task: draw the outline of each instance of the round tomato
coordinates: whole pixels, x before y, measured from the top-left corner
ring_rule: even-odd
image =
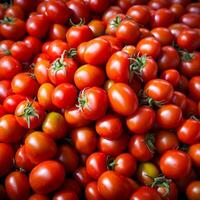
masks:
[[[36,194],[31,194],[33,195],[29,196],[28,200],[50,200],[48,196],[40,194],[34,193]]]
[[[194,165],[198,167],[200,166],[200,153],[199,155],[200,149],[200,143],[195,143],[197,144],[192,144],[189,148],[188,153]]]
[[[195,76],[191,78],[189,82],[189,91],[192,98],[198,102],[199,100],[200,102],[200,76]]]
[[[74,191],[66,190],[62,190],[58,191],[54,194],[53,199],[53,200],[68,199],[75,200],[79,200],[78,196],[77,195]]]
[[[164,71],[163,71],[161,75],[160,74],[161,79],[163,79],[167,81],[173,85],[174,87],[177,86],[178,86],[179,82],[180,84],[181,76],[180,74],[177,70],[173,69],[168,69]]]
[[[200,181],[196,180],[197,181],[193,181],[190,183],[189,184],[186,189],[186,193],[188,198],[188,200],[197,200],[199,198],[200,194]]]
[[[60,40],[65,41],[66,37],[67,28],[63,25],[59,24],[54,24],[50,27],[49,34],[49,39],[52,40]]]

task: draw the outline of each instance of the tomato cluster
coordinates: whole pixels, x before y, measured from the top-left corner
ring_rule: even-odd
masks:
[[[84,200],[176,200],[181,199],[200,200],[200,58],[200,1],[182,0],[13,0],[12,4],[0,3],[0,200]]]

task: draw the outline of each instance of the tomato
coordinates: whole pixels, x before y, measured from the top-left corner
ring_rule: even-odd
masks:
[[[96,121],[96,123],[95,128],[97,133],[102,137],[109,139],[117,139],[122,134],[123,130],[122,123],[121,119],[117,116],[110,114],[108,114]]]
[[[29,35],[39,38],[43,38],[47,35],[47,31],[48,32],[50,27],[50,23],[48,19],[44,15],[40,14],[37,14],[33,15],[29,16],[29,17],[26,22],[26,29],[29,34]]]
[[[0,176],[3,177],[1,176],[5,175],[12,169],[13,165],[14,151],[11,145],[9,144],[4,143],[0,143]]]
[[[86,23],[88,22],[90,18],[90,14],[88,6],[83,2],[81,1],[71,0],[66,2],[67,7],[69,8],[72,13],[72,14],[71,18],[74,23],[78,23],[80,20],[81,19]]]
[[[19,141],[22,137],[24,135],[25,131],[18,123],[14,115],[10,114],[7,114],[0,118],[0,142],[11,143],[15,143],[19,142]]]
[[[50,82],[48,75],[48,70],[50,67],[50,62],[47,60],[41,59],[43,60],[41,60],[37,62],[36,63],[34,69],[34,74],[39,84],[47,83]]]
[[[110,6],[103,14],[102,19],[105,24],[108,25],[110,19],[114,16],[118,14],[122,13],[122,9],[118,6]]]
[[[156,10],[154,14],[151,17],[151,26],[154,27],[167,27],[173,23],[175,19],[175,15],[174,14],[170,9],[165,8],[161,8],[157,10]]]
[[[10,55],[10,49],[14,42],[15,41],[9,40],[2,40],[0,43],[0,58],[1,58],[7,55]]]
[[[182,110],[183,112],[185,110],[187,101],[187,97],[182,93],[177,91],[175,91],[172,99],[172,103],[180,107]]]
[[[86,168],[87,172],[93,179],[98,180],[98,179],[101,175],[103,172],[107,171],[108,168],[109,170],[110,165],[109,167],[110,162],[109,164],[109,158],[105,153],[99,152],[95,152],[88,156],[88,158],[86,160]]]
[[[4,116],[7,112],[6,111],[3,105],[0,105],[0,117]]]
[[[174,90],[171,84],[168,82],[164,80],[160,79],[154,79],[147,82],[147,83],[144,88],[144,91],[146,95],[152,99],[157,102],[157,101],[161,103],[166,103],[170,101],[172,99]]]
[[[89,41],[86,46],[84,53],[84,61],[89,64],[94,65],[101,65],[105,64],[108,60],[111,54],[111,44],[107,40],[100,38],[96,38],[94,39]],[[99,59],[100,58],[102,59]]]
[[[74,81],[78,89],[83,90],[84,88],[96,86],[102,86],[105,81],[105,74],[102,68],[93,65],[87,64],[79,67],[76,71],[73,77],[71,78],[74,78]]]
[[[168,177],[171,178],[175,179],[179,179],[185,176],[190,172],[191,168],[191,160],[189,156],[189,155],[182,151],[178,150],[169,150],[163,154],[160,159],[160,168],[163,174]]]
[[[185,7],[183,5],[176,3],[173,4],[172,3],[169,9],[174,13],[176,20],[178,20],[185,12]]]
[[[168,8],[170,4],[170,2],[163,0],[150,0],[147,5],[149,6],[147,7],[150,7],[152,9],[157,10],[161,8]]]
[[[192,161],[192,162],[194,165],[195,166],[199,167],[200,165],[200,153],[199,155],[200,149],[200,143],[195,143],[197,144],[192,144],[189,148],[188,153]]]
[[[79,152],[83,154],[90,154],[95,151],[97,144],[97,137],[96,133],[94,129],[89,127],[82,127],[74,129],[73,130],[71,133],[71,138],[74,145],[78,151]]]
[[[38,54],[41,50],[42,44],[42,43],[38,38],[31,36],[27,36],[24,40],[25,44],[26,44],[33,54],[34,55]]]
[[[179,72],[175,69],[166,69],[168,70],[164,70],[161,74],[160,77],[165,80],[172,84],[175,88],[176,85],[177,87],[178,85],[179,84],[181,80],[181,76]]]
[[[32,52],[30,48],[29,48],[25,42],[19,41],[17,42],[15,42],[12,46],[10,50],[11,53],[14,58],[21,62],[26,62],[30,61],[30,60],[32,57]]]
[[[34,57],[33,63],[36,64],[36,63],[41,61],[44,60],[49,60],[49,58],[47,54],[45,53],[41,53],[37,55]]]
[[[65,109],[74,106],[76,101],[77,95],[77,90],[75,86],[69,83],[64,83],[60,84],[56,87],[55,88],[52,93],[52,102],[56,107]]]
[[[150,162],[143,162],[139,164],[137,171],[137,177],[141,183],[147,185],[151,185],[154,179],[155,178],[159,176],[159,171],[155,164],[154,164]]]
[[[12,200],[25,200],[29,197],[30,191],[30,186],[28,181],[28,177],[23,173],[18,171],[14,171],[7,176],[5,180],[5,188],[9,198]]]
[[[149,134],[145,135],[135,135],[130,138],[128,146],[129,150],[129,151],[137,160],[142,161],[147,161],[153,158],[154,150],[154,136],[151,135],[153,134]]]
[[[162,27],[159,27],[152,29],[151,32],[154,37],[160,42],[162,46],[173,44],[172,43],[174,39],[174,36],[173,35],[168,28]]]
[[[107,8],[109,7],[110,2],[106,0],[88,0],[88,5],[90,10],[98,14],[101,13],[103,13],[106,9]]]
[[[106,199],[115,200],[124,199],[129,199],[130,196],[132,191],[131,190],[131,186],[127,178],[118,174],[117,172],[111,171],[106,171],[100,176],[97,182],[97,186],[101,195]],[[125,191],[127,192],[124,192]]]
[[[31,169],[36,165],[32,163],[28,157],[25,149],[25,145],[24,145],[20,147],[17,151],[15,155],[15,163],[17,167],[22,169],[26,171],[31,171]]]
[[[94,180],[89,176],[89,174],[87,172],[86,168],[84,167],[79,167],[74,173],[73,175],[75,179],[78,183],[80,185],[85,187],[86,185],[92,181]]]
[[[194,76],[200,75],[199,74],[199,70],[200,54],[199,52],[195,52],[191,54],[190,54],[188,58],[187,60],[187,58],[182,60],[180,67],[181,69],[182,74],[190,78]]]
[[[121,134],[122,135],[117,138],[118,139],[114,139],[110,140],[102,137],[99,138],[98,143],[98,149],[99,151],[107,154],[112,156],[116,156],[120,154],[121,153],[126,150],[128,143],[129,138],[127,134]]]
[[[145,6],[141,5],[135,5],[131,7],[130,7],[127,12],[127,14],[126,12],[127,16],[131,17],[133,20],[139,24],[143,25],[147,25],[149,22],[150,17],[150,13],[149,9]]]
[[[78,200],[79,199],[77,195],[74,191],[62,190],[57,192],[56,192],[53,197],[53,200],[67,199],[71,200],[69,199],[74,200]]]
[[[89,28],[92,30],[94,36],[96,36],[96,37],[104,34],[106,27],[103,21],[97,20],[91,20],[88,24]]]
[[[199,100],[200,102],[200,76],[195,76],[191,78],[189,82],[189,91],[192,98],[198,102]]]
[[[4,18],[0,24],[0,31],[2,36],[7,39],[16,41],[19,40],[23,39],[26,33],[26,29],[25,22],[17,18],[8,17],[4,17]]]
[[[157,133],[155,137],[155,143],[156,151],[161,154],[162,154],[168,150],[175,149],[177,149],[179,145],[179,142],[177,137],[175,133],[169,131],[161,130],[158,132]]]
[[[43,132],[47,135],[54,139],[60,139],[65,137],[67,133],[67,125],[65,120],[63,116],[60,114],[56,112],[51,112],[47,114],[43,122],[42,127]]]
[[[97,186],[97,182],[95,181],[93,181],[91,182],[86,185],[85,192],[85,196],[87,200],[105,200],[102,195],[101,195]]]
[[[29,12],[33,10],[36,6],[37,1],[36,3],[34,0],[34,2],[31,0],[14,0],[14,5],[17,5],[23,8],[24,11]]]
[[[15,114],[17,122],[23,127],[26,128],[34,128],[39,127],[42,123],[44,119],[45,115],[45,113],[44,109],[40,106],[38,102],[34,101],[24,100],[19,103],[15,110]]]
[[[159,55],[158,61],[158,65],[160,70],[163,71],[169,69],[175,69],[179,67],[180,60],[179,55],[175,48],[174,48],[170,46],[164,46],[163,48],[162,46],[160,57]]]
[[[31,194],[33,195],[29,196],[28,200],[49,200],[49,199],[46,195],[38,194],[34,193],[36,194]]]
[[[76,25],[78,26],[74,25],[76,26],[72,26],[67,30],[66,34],[66,38],[67,42],[71,48],[77,48],[78,46],[79,45],[84,42],[91,40],[93,37],[93,33],[91,29],[90,29],[88,25]]]
[[[75,148],[67,144],[63,144],[58,147],[57,156],[56,155],[57,160],[61,162],[63,165],[65,169],[66,174],[68,174],[72,173],[78,168],[79,160],[79,156]]]
[[[199,141],[200,137],[200,122],[193,119],[188,119],[184,121],[180,126],[177,131],[177,134],[180,141],[186,144],[193,144]]]
[[[123,20],[119,25],[116,31],[116,37],[124,44],[132,44],[136,43],[136,42],[138,39],[140,34],[139,27],[133,20]]]
[[[7,97],[13,93],[11,86],[11,82],[8,80],[4,80],[0,81],[0,102],[3,103],[3,102]]]
[[[200,27],[198,21],[199,23],[200,18],[199,14],[193,13],[187,13],[183,15],[182,15],[180,19],[178,20],[181,22],[187,25],[192,28],[198,28]]]
[[[198,109],[197,111],[198,107],[197,109],[197,103],[189,98],[186,98],[186,106],[184,112],[186,116],[198,115]]]
[[[101,88],[97,87],[89,87],[91,88],[86,88],[81,91],[78,100],[79,104],[78,106],[81,111],[84,118],[92,120],[96,120],[104,116],[108,106],[108,99],[106,91]]]
[[[34,167],[29,176],[29,182],[31,186],[32,189],[36,192],[42,194],[44,194],[55,191],[57,189],[61,186],[64,181],[65,172],[64,168],[59,162],[51,160],[47,161],[45,161],[40,163],[35,167]],[[45,173],[42,172],[46,171],[45,172]]]
[[[144,134],[146,133],[152,128],[155,121],[155,113],[152,108],[145,106],[141,106],[143,107],[139,107],[139,108],[134,114],[130,116],[126,119],[126,123],[128,128],[132,133],[139,134]]]
[[[200,43],[199,34],[197,31],[189,29],[190,30],[184,30],[178,35],[177,40],[177,44],[183,49],[185,49],[191,52],[199,48],[200,47]]]
[[[193,181],[187,186],[186,191],[186,192],[188,199],[189,200],[197,200],[199,198],[200,192],[200,181],[196,180],[197,181]]]
[[[187,5],[186,10],[190,13],[195,13],[200,14],[200,6],[199,2],[195,2],[197,3],[191,3]]]
[[[21,95],[33,97],[37,95],[37,93],[39,86],[35,78],[34,74],[27,72],[22,72],[24,73],[19,73],[13,77],[11,84],[13,92],[17,94],[21,94]]]
[[[67,30],[67,29],[64,25],[58,24],[54,24],[50,27],[49,34],[49,39],[52,40],[60,40],[65,41],[66,37],[65,38]]]
[[[116,83],[111,86],[108,91],[108,96],[112,110],[119,114],[124,115],[122,116],[127,116],[132,114],[137,110],[138,106],[138,100],[136,95],[132,88],[126,84],[122,83]]]
[[[75,106],[73,107],[69,108],[71,109],[66,109],[64,113],[64,115],[65,119],[70,126],[75,127],[79,127],[87,125],[91,122],[90,121],[89,119],[85,119],[82,114],[81,110]]]
[[[0,59],[0,79],[3,80],[1,79],[6,79],[11,80],[14,76],[22,71],[22,67],[19,61],[14,58],[11,56],[5,56],[1,58]]]
[[[25,14],[24,11],[21,6],[17,5],[12,5],[6,9],[5,14],[5,15],[9,17],[16,18],[23,20],[24,20],[25,16],[23,15]]]
[[[45,83],[41,84],[38,90],[38,92],[37,96],[38,102],[44,109],[49,111],[54,110],[55,110],[55,107],[52,102],[51,98],[49,98],[52,94],[55,87],[52,84],[48,83]]]
[[[137,163],[136,164],[136,159],[129,153],[123,153],[121,154],[120,154],[115,158],[114,163],[114,171],[124,176],[128,177],[132,177],[133,175],[136,171]]]
[[[63,1],[55,1],[51,0],[46,3],[46,13],[45,13],[46,15],[49,19],[50,20],[55,23],[62,24],[66,23],[71,14],[70,10]]]
[[[156,120],[158,124],[161,128],[168,129],[174,129],[178,127],[182,120],[183,119],[182,112],[181,108],[175,105],[171,104],[166,104],[168,105],[164,105],[157,110],[156,115]]]
[[[161,49],[161,44],[158,40],[153,37],[147,37],[142,39],[137,43],[136,47],[137,51],[142,55],[145,55],[150,56],[155,59],[156,58],[160,55]]]

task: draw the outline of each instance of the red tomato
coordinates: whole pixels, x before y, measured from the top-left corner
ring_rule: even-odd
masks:
[[[191,167],[191,160],[188,154],[184,153],[183,151],[177,150],[169,150],[162,155],[160,159],[160,168],[163,174],[168,177],[171,178],[175,179],[179,179],[185,176],[190,173]]]
[[[8,80],[3,80],[1,81],[0,82],[0,103],[4,103],[3,102],[9,95],[13,94],[13,92],[11,86],[11,82]]]
[[[5,187],[8,197],[12,200],[25,200],[29,197],[30,193],[30,185],[28,181],[28,177],[23,173],[18,171],[14,171],[7,176],[5,180]]]
[[[195,165],[193,166],[199,167],[200,165],[200,153],[199,155],[200,149],[200,143],[195,143],[197,144],[192,144],[189,148],[188,153],[191,159],[193,164]]]
[[[198,102],[199,100],[200,102],[200,76],[195,76],[191,78],[189,82],[189,91],[192,98]]]
[[[104,22],[100,20],[94,20],[96,19],[92,20],[91,20],[88,25],[90,29],[91,29],[94,35],[95,37],[96,35],[96,37],[104,34],[105,32],[106,27]]]
[[[197,181],[193,181],[187,186],[186,191],[187,196],[189,200],[197,200],[199,198],[200,192],[200,181],[196,180]]]
[[[0,58],[6,56],[6,55],[10,55],[10,49],[14,42],[15,41],[9,40],[2,40],[0,43]]]
[[[49,34],[49,39],[52,40],[60,40],[65,41],[66,39],[66,35],[67,29],[64,25],[58,24],[54,24],[50,27]]]
[[[64,181],[65,173],[64,167],[58,162],[57,161],[49,160],[50,161],[46,161],[42,162],[35,167],[34,167],[29,176],[29,182],[31,186],[32,189],[36,192],[42,194],[46,194],[54,191],[60,187]],[[45,172],[45,173],[42,172],[46,171]]]
[[[67,199],[72,200],[79,200],[78,196],[77,195],[74,191],[66,190],[61,190],[57,192],[56,192],[53,197],[53,200]]]
[[[41,50],[42,44],[42,43],[38,38],[30,36],[27,36],[24,40],[25,44],[26,44],[33,54],[34,55],[38,54]]]
[[[5,15],[9,17],[16,18],[23,20],[24,18],[24,13],[25,15],[24,11],[21,6],[17,5],[9,5],[11,6],[7,8],[5,12]]]
[[[109,7],[110,2],[106,0],[88,0],[88,5],[90,10],[96,13],[103,13],[106,9],[107,8]]]
[[[177,70],[173,69],[168,69],[164,71],[163,71],[161,75],[160,74],[161,79],[163,79],[167,81],[173,85],[175,87],[176,85],[177,87],[180,82],[181,78],[180,74]]]
[[[199,14],[193,13],[187,13],[183,15],[182,15],[180,19],[178,20],[181,22],[187,25],[192,28],[198,28],[200,27],[199,22],[200,18]]]
[[[35,194],[37,193],[34,194],[30,196],[29,196],[28,200],[50,200],[48,196],[40,194]]]

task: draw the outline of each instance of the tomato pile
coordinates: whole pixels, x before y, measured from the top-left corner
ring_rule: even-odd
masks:
[[[193,2],[189,0],[13,0],[12,4],[0,3],[0,200],[116,200],[176,200],[180,199],[199,200],[200,196],[200,12],[200,1]]]

